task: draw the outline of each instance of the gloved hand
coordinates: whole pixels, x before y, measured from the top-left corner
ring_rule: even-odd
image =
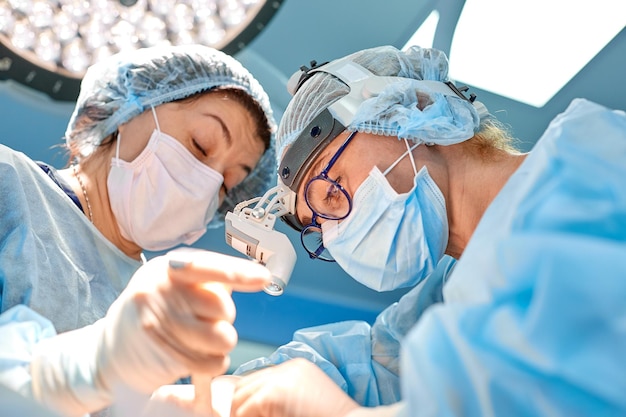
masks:
[[[48,339],[39,344],[33,353],[31,368],[33,393],[36,398],[66,416],[77,416],[109,406],[115,389],[129,388],[148,395],[161,385],[169,384],[193,372],[215,375],[225,372],[229,365],[228,354],[237,343],[237,334],[232,324],[235,317],[235,309],[229,289],[240,291],[258,291],[271,279],[269,271],[258,263],[205,250],[172,251],[167,255],[150,260],[137,271],[126,288],[110,308],[105,317],[92,325]]]
[[[142,411],[139,417],[169,417],[173,416],[182,417],[230,417],[231,400],[236,384],[240,377],[231,375],[221,375],[212,379],[210,387],[201,387],[189,384],[183,385],[168,385],[160,387],[153,393],[149,401]],[[210,408],[198,403],[198,398],[205,398],[207,397],[212,398]],[[200,395],[197,389],[209,388],[211,391],[210,395]]]
[[[340,388],[316,365],[302,358],[296,358],[275,366],[266,368],[242,377],[237,383],[231,407],[231,416],[243,417],[343,417],[352,411],[359,408],[358,404],[352,399]]]

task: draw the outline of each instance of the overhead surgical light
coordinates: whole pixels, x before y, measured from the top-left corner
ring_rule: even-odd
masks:
[[[574,1],[568,0],[530,0],[519,2],[492,0],[468,0],[465,4],[456,29],[450,52],[450,78],[540,108],[548,102],[602,50],[626,26],[626,2],[619,0]]]
[[[402,48],[404,51],[410,47],[415,45],[426,48],[432,48],[434,45],[434,40],[437,27],[440,17],[438,10],[433,10],[418,28],[415,32]]]
[[[58,100],[72,101],[77,97],[81,80],[88,66],[102,58],[124,50],[161,45],[199,43],[233,54],[245,47],[268,23],[284,0],[52,0],[0,0],[0,80],[11,79],[41,91]]]
[[[617,35],[626,27],[626,2],[619,0],[574,1],[568,0],[529,0],[521,2],[496,0],[467,0],[457,3],[461,5],[461,10],[449,7],[448,1],[437,10],[438,2],[431,6],[432,12],[420,25],[402,49],[412,46],[433,47],[449,52],[450,66],[449,76],[456,81],[540,108],[548,102]],[[450,31],[454,34],[448,39]]]

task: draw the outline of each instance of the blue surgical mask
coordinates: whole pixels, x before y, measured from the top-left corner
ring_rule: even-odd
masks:
[[[443,195],[424,166],[415,176],[413,188],[408,193],[398,194],[386,179],[386,175],[405,154],[384,173],[375,166],[354,194],[352,213],[342,221],[325,221],[322,225],[324,245],[343,269],[357,281],[376,291],[387,291],[417,284],[433,270],[443,255],[448,242],[448,225]],[[415,170],[415,166],[411,153],[407,152],[410,156]]]

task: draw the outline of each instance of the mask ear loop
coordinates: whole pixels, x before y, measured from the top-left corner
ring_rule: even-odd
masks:
[[[116,166],[120,166],[119,152],[121,139],[121,134],[118,129],[117,135],[116,146],[116,155],[114,160],[116,165]]]
[[[411,147],[409,147],[408,140],[404,138],[405,139],[403,139],[407,148],[407,151],[402,154],[394,163],[383,172],[384,177],[385,176],[408,154],[409,155],[414,172],[415,175],[417,175],[417,170],[416,166],[412,152],[420,143],[416,143]]]
[[[414,144],[414,146],[413,147],[409,147],[408,141],[405,137],[404,141],[407,148],[407,152],[409,156],[414,172],[414,173],[417,177],[417,170],[413,155],[412,154],[413,149],[415,149],[419,144],[420,143]]]
[[[157,131],[161,132],[158,120],[154,106],[151,106],[151,108],[155,122]]]

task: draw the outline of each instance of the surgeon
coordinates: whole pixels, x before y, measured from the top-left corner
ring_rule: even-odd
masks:
[[[269,278],[269,272],[261,265],[206,251],[176,252],[146,261],[143,251],[162,251],[195,243],[210,228],[221,224],[224,214],[236,203],[259,194],[275,182],[274,119],[267,94],[257,80],[235,58],[203,45],[147,48],[115,55],[88,68],[65,137],[70,160],[67,168],[59,170],[0,145],[0,379],[0,383],[64,416],[79,416],[109,407],[116,389],[124,386],[144,394],[196,371],[216,375],[228,369],[228,353],[236,342],[231,290],[257,291]]]
[[[381,313],[373,326],[360,322],[343,322],[297,331],[292,342],[266,357],[241,366],[230,415],[241,417],[288,417],[564,415],[626,416],[626,375],[623,357],[626,346],[626,185],[626,113],[577,98],[550,125],[529,154],[517,151],[509,134],[482,103],[448,83],[448,58],[439,50],[415,47],[402,51],[386,46],[363,50],[322,66],[306,69],[291,85],[294,95],[281,120],[277,136],[278,179],[295,194],[295,209],[283,219],[302,233],[302,241],[312,258],[334,260],[356,280],[379,291],[415,285],[401,300]],[[458,260],[449,264],[445,256]]]

